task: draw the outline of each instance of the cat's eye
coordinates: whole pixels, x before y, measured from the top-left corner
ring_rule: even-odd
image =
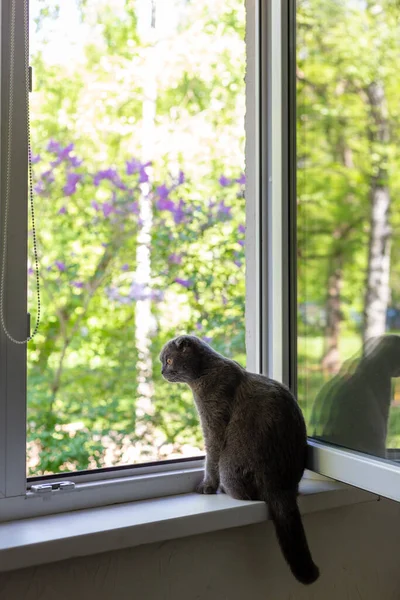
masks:
[[[167,364],[170,365],[172,364],[172,359],[170,358],[169,357],[166,361]]]

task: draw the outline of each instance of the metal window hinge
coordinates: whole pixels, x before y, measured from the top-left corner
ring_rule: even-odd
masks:
[[[32,68],[30,65],[28,69],[29,87],[29,92],[32,92],[33,88],[33,75]]]
[[[37,494],[45,494],[57,491],[69,491],[75,488],[75,483],[70,481],[60,481],[62,482],[39,484],[35,484],[30,487],[30,492]]]

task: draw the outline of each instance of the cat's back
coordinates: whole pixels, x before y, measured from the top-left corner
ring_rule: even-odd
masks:
[[[294,419],[297,421],[303,421],[303,416],[296,400],[290,390],[283,384],[266,376],[249,372],[246,373],[237,389],[237,396],[235,405],[238,409],[242,408],[247,412],[255,412],[260,417],[265,414],[269,421],[273,420],[277,421]]]
[[[288,388],[276,381],[264,376],[246,372],[245,376],[237,387],[234,407],[226,433],[222,463],[226,469],[233,465],[240,469],[264,474],[271,485],[295,485],[300,479],[304,470],[307,439],[305,422],[298,404]]]
[[[228,429],[227,436],[233,439],[241,439],[252,448],[261,450],[267,442],[278,448],[286,437],[295,448],[306,444],[306,427],[304,418],[296,400],[288,388],[280,383],[265,376],[246,372],[245,376],[237,387],[235,399]]]

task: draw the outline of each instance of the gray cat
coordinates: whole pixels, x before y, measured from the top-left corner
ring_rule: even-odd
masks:
[[[187,383],[192,390],[202,426],[206,450],[206,465],[204,477],[197,489],[198,493],[211,494],[216,493],[218,489],[237,499],[267,501],[282,552],[294,576],[303,584],[313,583],[319,577],[319,571],[311,556],[297,503],[298,485],[305,467],[307,441],[305,424],[300,408],[289,390],[281,384],[265,376],[249,373],[236,362],[226,358],[215,351],[207,344],[195,336],[183,335],[168,342],[161,351],[162,374],[167,381]]]

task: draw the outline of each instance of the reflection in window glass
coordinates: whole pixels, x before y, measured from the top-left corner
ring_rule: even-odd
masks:
[[[41,329],[28,351],[28,474],[33,475],[125,464],[200,454],[202,443],[196,412],[188,389],[162,381],[158,358],[160,348],[171,336],[193,331],[223,353],[245,364],[244,319],[245,276],[244,263],[244,125],[245,13],[243,0],[96,0],[79,1],[31,0],[30,45],[35,87],[31,96],[34,178],[44,314]],[[30,288],[29,307],[35,319],[34,266],[28,262]]]
[[[298,259],[298,358],[299,396],[307,417],[309,434],[337,444],[383,457],[396,458],[395,448],[400,448],[400,386],[396,378],[400,375],[400,183],[399,154],[400,112],[399,108],[400,76],[398,65],[400,54],[400,35],[399,4],[389,1],[339,0],[332,2],[317,0],[297,0],[297,179]]]

